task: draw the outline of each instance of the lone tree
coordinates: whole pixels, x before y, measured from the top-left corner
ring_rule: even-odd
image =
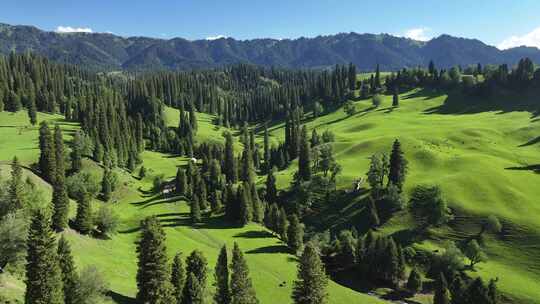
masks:
[[[303,241],[304,231],[303,226],[300,222],[297,215],[293,214],[290,218],[290,224],[287,231],[287,236],[288,246],[295,255],[303,246]]]
[[[22,180],[23,176],[22,168],[19,162],[17,157],[15,156],[12,161],[11,166],[11,177],[8,183],[7,207],[6,210],[0,210],[0,217],[4,215],[8,214],[23,208],[24,204],[24,185]]]
[[[502,226],[499,220],[496,216],[492,215],[491,215],[486,218],[482,224],[481,230],[479,233],[479,237],[481,237],[485,231],[489,231],[495,233],[500,233],[502,229]]]
[[[474,266],[478,263],[483,262],[487,260],[487,256],[484,252],[483,250],[475,239],[469,241],[464,251],[465,254],[470,261],[470,265],[471,269],[474,269]]]
[[[63,235],[58,242],[58,248],[57,252],[63,285],[63,289],[64,299],[65,304],[78,304],[81,300],[80,296],[79,283],[79,276],[76,270],[72,255],[70,246],[68,242]]]
[[[221,249],[215,268],[214,274],[215,278],[216,292],[214,296],[214,300],[216,304],[227,304],[231,303],[231,296],[229,286],[229,271],[228,264],[227,249],[225,244]]]
[[[443,274],[441,273],[436,283],[433,301],[434,304],[449,304],[450,302],[450,292],[449,292],[446,280]]]
[[[93,215],[91,207],[91,201],[90,203],[91,198],[90,194],[86,193],[81,193],[77,200],[77,211],[75,221],[75,225],[77,230],[82,234],[88,234],[92,232],[94,226],[93,219]]]
[[[32,218],[28,234],[27,245],[26,283],[25,302],[29,304],[36,303],[61,304],[65,303],[62,291],[62,279],[58,259],[56,242],[49,220],[43,211],[36,211]]]
[[[344,105],[343,109],[345,113],[349,116],[351,116],[355,114],[356,112],[356,107],[353,101],[349,100]]]
[[[207,261],[202,252],[198,250],[194,250],[186,260],[186,269],[187,273],[194,274],[203,290],[205,289],[207,280]]]
[[[328,295],[326,290],[328,283],[328,278],[325,272],[324,266],[317,251],[312,244],[308,244],[305,248],[298,264],[298,272],[297,279],[294,283],[293,287],[292,298],[295,304],[322,304],[327,303],[327,299]]]
[[[171,270],[171,282],[173,289],[173,294],[174,302],[172,303],[181,304],[182,302],[184,289],[186,282],[186,274],[182,259],[182,255],[180,252],[175,255],[172,265]]]
[[[418,292],[422,289],[422,278],[420,274],[415,267],[413,269],[410,273],[406,286],[408,290],[414,294]]]
[[[70,155],[71,163],[71,170],[74,172],[79,172],[82,167],[82,156],[84,147],[83,140],[82,136],[83,136],[81,131],[76,131],[71,146],[71,151]]]
[[[266,194],[265,198],[268,203],[275,203],[277,200],[277,194],[276,179],[274,175],[274,170],[270,168],[269,174],[268,172],[267,178],[265,183],[266,187]]]
[[[409,207],[420,228],[426,228],[433,225],[436,226],[446,223],[448,216],[446,203],[442,196],[442,192],[439,186],[419,185],[414,188],[412,192]]]
[[[200,199],[198,195],[194,194],[190,203],[190,214],[191,220],[193,224],[199,223],[201,220],[201,212]]]
[[[392,151],[390,157],[388,181],[389,185],[391,183],[398,187],[399,191],[401,192],[405,181],[405,177],[407,172],[407,162],[402,151],[400,142],[396,139],[393,144]]]
[[[311,167],[310,152],[311,154],[310,144],[308,136],[307,127],[303,125],[300,138],[299,157],[298,163],[299,169],[299,175],[302,180],[307,181],[311,180]]]
[[[32,126],[35,126],[37,122],[37,112],[35,100],[34,98],[30,99],[30,103],[28,106],[28,112],[29,120]]]
[[[237,243],[235,242],[232,254],[231,273],[231,304],[255,304],[259,303],[249,275],[249,271],[248,266],[239,247]]]
[[[138,269],[136,277],[138,289],[137,296],[137,301],[141,303],[145,303],[168,304],[174,301],[172,294],[172,287],[170,281],[170,276],[165,243],[165,234],[156,216],[152,216],[145,219],[141,222],[142,230],[140,239],[137,245],[138,263]]]
[[[394,89],[393,93],[393,97],[392,106],[395,107],[399,107],[399,91],[397,87],[397,85]]]
[[[52,183],[56,173],[56,158],[54,140],[52,134],[48,125],[44,120],[40,125],[39,134],[39,142],[40,152],[39,165],[40,171],[44,179]]]

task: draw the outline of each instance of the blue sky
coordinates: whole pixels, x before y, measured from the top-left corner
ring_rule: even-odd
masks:
[[[479,39],[489,44],[504,47],[524,44],[540,46],[540,0],[466,0],[388,0],[384,1],[344,0],[275,0],[271,1],[247,0],[145,0],[89,0],[85,1],[63,0],[4,0],[0,12],[0,21],[5,23],[34,25],[45,30],[109,32],[124,36],[146,36],[163,38],[182,37],[192,40],[223,36],[245,39],[266,37],[275,38],[285,38],[310,37],[341,32],[378,33],[387,33],[424,40],[445,33],[457,36]]]

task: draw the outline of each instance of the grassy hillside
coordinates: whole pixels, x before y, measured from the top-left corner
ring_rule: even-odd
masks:
[[[180,250],[187,256],[194,248],[203,251],[209,262],[209,278],[213,282],[213,270],[220,248],[224,243],[231,249],[233,242],[238,242],[245,255],[251,270],[251,276],[261,303],[285,303],[290,302],[292,283],[296,276],[296,266],[295,257],[287,253],[285,245],[259,225],[252,224],[242,228],[231,228],[219,218],[206,218],[202,224],[192,228],[189,219],[189,208],[184,201],[180,201],[175,198],[166,198],[149,193],[153,176],[164,173],[169,179],[175,175],[177,166],[185,164],[185,159],[159,153],[146,151],[142,155],[145,167],[149,169],[147,178],[140,180],[121,170],[117,170],[120,178],[119,188],[115,193],[111,204],[121,219],[120,231],[108,241],[80,235],[71,229],[63,232],[70,240],[77,265],[79,269],[87,265],[95,265],[106,275],[111,287],[111,301],[117,303],[131,303],[136,293],[136,254],[135,250],[140,220],[149,215],[157,215],[165,227],[167,235],[167,246],[171,257]],[[38,132],[36,128],[27,128],[23,136],[17,134],[27,123],[26,113],[21,112],[14,114],[2,112],[0,116],[2,139],[6,145],[13,145],[9,150],[4,150],[3,145],[0,159],[6,163],[15,154],[24,153],[25,164],[29,164],[38,158],[37,138]],[[385,303],[376,298],[362,294],[332,282],[329,287],[330,303]],[[2,275],[0,279],[0,288],[7,297],[20,299],[24,293],[24,285],[20,279],[12,276]],[[221,140],[221,130],[210,123],[211,116],[199,114],[199,136]],[[102,175],[102,168],[90,161],[84,161],[84,169]],[[177,111],[167,108],[167,114],[172,116],[168,122],[172,125],[177,125]],[[60,116],[40,115],[39,118],[62,123]],[[94,208],[98,208],[99,202],[94,200]],[[69,124],[70,130],[77,127]],[[214,290],[210,285],[208,291]]]
[[[449,204],[456,216],[447,228],[433,231],[433,237],[417,245],[435,250],[443,239],[461,240],[480,231],[480,221],[488,215],[496,215],[503,223],[503,231],[500,236],[489,238],[486,242],[489,261],[478,265],[476,275],[491,278],[499,277],[499,286],[502,291],[520,303],[540,303],[540,225],[539,216],[540,178],[537,169],[540,162],[540,144],[532,144],[540,132],[540,121],[528,112],[484,112],[469,114],[439,114],[437,110],[448,97],[431,92],[416,91],[401,95],[401,106],[395,109],[391,108],[391,96],[386,96],[380,108],[373,108],[369,100],[356,102],[359,111],[349,118],[340,110],[314,120],[306,119],[309,129],[315,128],[321,132],[327,129],[332,130],[336,136],[334,147],[336,158],[343,168],[342,174],[338,179],[339,187],[350,188],[353,180],[364,175],[368,169],[370,156],[377,152],[389,152],[394,139],[399,138],[410,166],[405,186],[407,194],[416,184],[428,183],[440,185]],[[354,202],[337,202],[323,211],[320,220],[321,228],[341,229],[356,224],[362,207]],[[393,233],[396,239],[407,234],[412,222],[404,213],[397,216],[383,227],[383,233]],[[278,181],[281,186],[288,186],[294,167],[279,173]],[[283,124],[277,124],[270,130],[275,139],[283,138]]]
[[[447,227],[432,230],[429,238],[414,245],[429,250],[438,249],[444,239],[462,240],[479,232],[482,219],[493,213],[503,221],[503,233],[485,238],[489,262],[478,264],[472,276],[499,277],[498,287],[513,303],[540,303],[540,207],[538,203],[540,176],[537,172],[540,165],[540,145],[533,140],[540,134],[540,120],[523,111],[500,112],[496,111],[467,114],[449,113],[437,111],[448,97],[433,92],[413,91],[401,95],[401,107],[392,109],[390,95],[379,108],[373,108],[369,100],[357,101],[358,112],[350,118],[339,110],[316,119],[306,118],[305,122],[310,129],[315,128],[319,131],[332,130],[336,136],[334,148],[336,158],[343,168],[337,187],[349,189],[353,180],[367,173],[370,155],[377,152],[388,152],[394,139],[399,138],[409,164],[409,174],[404,188],[407,194],[416,184],[429,183],[440,185],[455,217]],[[196,228],[189,225],[189,210],[185,202],[149,194],[152,176],[163,173],[172,179],[177,167],[185,164],[185,159],[148,151],[143,153],[144,166],[149,169],[149,176],[141,181],[119,169],[121,181],[115,196],[114,208],[121,217],[120,232],[108,241],[82,236],[70,230],[64,232],[71,241],[78,266],[94,264],[106,273],[111,285],[112,299],[118,303],[129,303],[136,291],[135,278],[136,266],[135,243],[139,221],[147,215],[157,214],[166,227],[170,256],[180,250],[186,255],[195,248],[204,251],[212,270],[221,244],[226,243],[230,248],[235,240],[246,253],[257,294],[263,303],[288,303],[296,271],[295,258],[284,252],[285,247],[260,226],[250,225],[243,228],[230,228],[218,218],[209,218]],[[37,147],[37,127],[28,127],[26,113],[13,114],[4,112],[0,114],[0,159],[4,164],[16,154],[26,166],[37,160],[39,151]],[[356,197],[324,206],[317,222],[318,228],[337,230],[359,224],[359,214],[363,208]],[[377,299],[333,283],[329,289],[331,303],[379,303]],[[406,242],[413,221],[403,211],[385,224],[380,230]],[[198,113],[199,123],[198,140],[222,140],[221,134],[225,129],[213,125],[211,116]],[[2,288],[9,295],[20,297],[23,285],[17,278],[3,276]],[[287,187],[296,168],[295,161],[290,168],[276,174],[280,188]],[[40,114],[39,118],[60,123],[66,131],[66,141],[77,126],[63,122],[59,116]],[[272,142],[283,140],[283,124],[278,122],[270,127]],[[178,125],[178,111],[166,108],[169,126]],[[101,168],[88,160],[84,167],[101,175]],[[426,299],[419,297],[418,301],[429,303]]]

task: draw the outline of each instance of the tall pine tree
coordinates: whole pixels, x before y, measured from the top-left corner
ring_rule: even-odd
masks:
[[[56,242],[47,215],[42,211],[36,211],[32,218],[27,240],[26,288],[25,297],[25,303],[30,304],[64,304],[62,288],[62,279],[58,259]]]
[[[403,185],[405,181],[405,177],[407,172],[407,162],[402,151],[400,142],[396,139],[394,142],[390,158],[389,172],[388,179],[388,183],[391,183],[398,187],[399,191],[401,192],[403,188]]]
[[[303,181],[308,181],[311,179],[311,166],[310,155],[311,151],[310,148],[310,144],[308,136],[307,127],[303,125],[300,138],[299,157],[298,165],[299,167],[299,175]]]
[[[79,276],[77,272],[71,251],[71,248],[67,240],[63,234],[58,243],[58,251],[57,251],[63,284],[64,304],[76,304],[81,303],[82,300],[80,296]]]
[[[231,297],[229,285],[229,271],[228,264],[227,249],[225,245],[221,249],[216,264],[214,273],[215,279],[216,291],[214,296],[214,300],[216,304],[227,304],[231,303]]]
[[[324,265],[321,260],[318,252],[312,244],[308,244],[305,248],[299,262],[297,279],[294,283],[293,287],[292,298],[295,304],[322,304],[327,303],[328,294],[327,293],[328,279],[324,269]]]
[[[138,264],[138,269],[136,277],[138,289],[137,296],[137,301],[141,303],[169,304],[174,301],[172,294],[172,287],[170,281],[170,276],[167,258],[165,233],[156,217],[152,216],[145,219],[141,224],[142,228],[141,237],[137,244]]]
[[[231,273],[231,304],[255,304],[259,303],[249,275],[249,268],[237,243],[235,242],[232,254]]]
[[[182,259],[182,253],[177,253],[174,258],[171,269],[171,282],[173,289],[173,296],[175,300],[174,303],[178,304],[182,303],[184,288],[186,283],[186,274]]]

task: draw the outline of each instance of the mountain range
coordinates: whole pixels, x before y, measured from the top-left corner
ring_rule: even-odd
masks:
[[[278,66],[292,68],[324,68],[337,64],[353,63],[361,70],[373,70],[378,63],[382,70],[396,70],[405,67],[426,66],[431,59],[440,67],[448,67],[458,65],[466,66],[472,64],[516,64],[520,58],[529,57],[535,62],[540,62],[540,49],[532,47],[518,47],[505,50],[500,50],[479,40],[454,37],[449,35],[442,35],[427,41],[419,41],[387,34],[360,34],[352,32],[311,38],[238,40],[231,38],[223,38],[212,40],[189,40],[178,38],[168,40],[144,37],[123,37],[107,33],[59,33],[41,30],[32,26],[0,24],[0,53],[5,54],[30,51],[47,57],[58,62],[82,65],[100,70],[128,70],[187,69],[208,68],[239,63],[247,63],[265,66]]]

